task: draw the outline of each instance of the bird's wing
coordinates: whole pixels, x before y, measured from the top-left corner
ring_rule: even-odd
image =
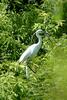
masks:
[[[19,63],[22,62],[24,62],[28,57],[35,56],[39,50],[39,46],[38,48],[37,44],[32,44],[34,45],[29,46],[25,52],[20,56]]]
[[[33,47],[32,49],[33,45],[32,45],[30,46],[29,46],[25,52],[20,56],[19,63],[24,61],[29,57],[32,55],[32,51]]]
[[[38,51],[39,51],[40,47],[38,44],[34,44],[30,47],[32,47],[31,52],[32,56],[33,56],[37,55]]]

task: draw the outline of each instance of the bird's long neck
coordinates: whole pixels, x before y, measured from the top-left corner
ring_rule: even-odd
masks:
[[[42,39],[40,35],[37,35],[38,41],[37,45],[41,46],[42,42]]]

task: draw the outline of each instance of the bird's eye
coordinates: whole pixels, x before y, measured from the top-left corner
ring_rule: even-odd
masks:
[[[41,32],[38,34],[43,35],[44,35],[44,32]]]

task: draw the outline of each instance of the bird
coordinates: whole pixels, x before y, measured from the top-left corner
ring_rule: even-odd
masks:
[[[35,57],[40,49],[42,44],[42,39],[41,34],[45,32],[41,29],[39,29],[33,34],[36,34],[37,39],[38,37],[38,42],[33,44],[30,46],[23,52],[18,61],[19,63],[27,61],[28,58],[31,57]],[[26,77],[28,77],[28,70],[27,72],[28,68],[26,65]]]

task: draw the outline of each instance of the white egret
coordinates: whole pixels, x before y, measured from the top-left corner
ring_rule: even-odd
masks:
[[[29,57],[31,57],[37,55],[38,52],[41,46],[42,42],[42,38],[40,34],[45,32],[41,29],[38,29],[35,33],[38,39],[38,42],[28,47],[26,51],[20,56],[19,63],[26,61]],[[26,65],[26,77],[28,77],[28,69]]]

